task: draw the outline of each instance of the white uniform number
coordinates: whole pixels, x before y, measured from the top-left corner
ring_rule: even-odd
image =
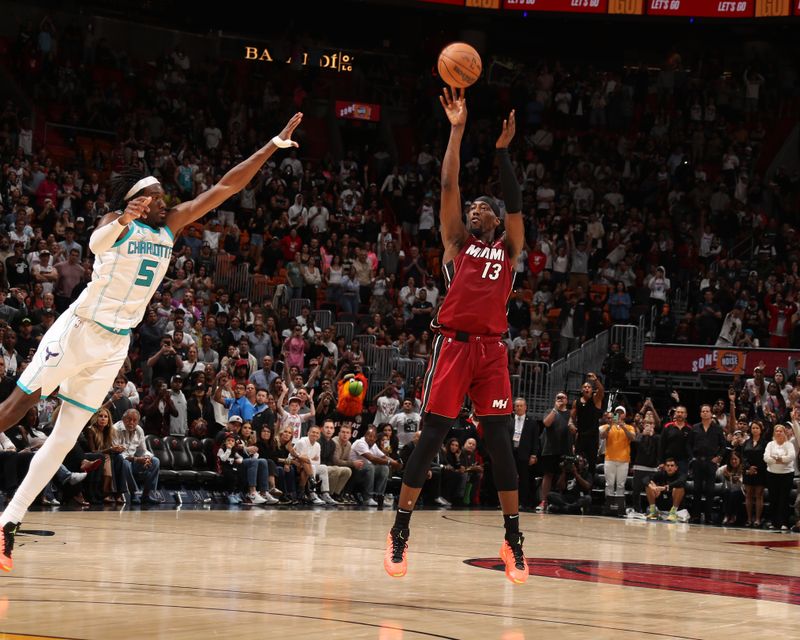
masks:
[[[487,262],[483,272],[482,277],[484,279],[488,278],[493,280],[497,280],[499,278],[502,267],[502,263],[497,263]]]

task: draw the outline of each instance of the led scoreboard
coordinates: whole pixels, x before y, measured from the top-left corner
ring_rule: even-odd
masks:
[[[758,18],[800,16],[800,0],[418,0],[425,3],[455,6],[470,9],[480,9],[496,11],[570,13],[621,15],[630,15],[663,17],[735,18]]]

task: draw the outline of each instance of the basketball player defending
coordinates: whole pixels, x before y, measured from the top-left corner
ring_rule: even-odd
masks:
[[[451,125],[450,136],[442,167],[441,231],[444,247],[443,270],[447,293],[444,302],[432,324],[435,334],[429,366],[424,380],[423,401],[423,427],[419,441],[405,468],[395,523],[388,536],[384,567],[390,576],[403,577],[407,570],[406,555],[410,517],[432,461],[459,412],[466,393],[472,398],[475,414],[483,427],[486,447],[492,461],[493,474],[505,520],[505,538],[501,551],[507,578],[520,585],[528,579],[528,569],[522,549],[523,537],[519,530],[518,480],[512,445],[512,405],[507,350],[500,337],[507,329],[506,304],[513,285],[515,264],[524,242],[521,189],[516,181],[507,149],[515,134],[515,113],[511,112],[496,143],[501,185],[506,206],[505,237],[497,239],[500,212],[494,200],[485,196],[475,199],[468,211],[466,227],[462,219],[462,206],[459,186],[460,148],[467,118],[463,89],[459,95],[445,88],[440,99]]]
[[[214,186],[194,199],[166,210],[164,192],[158,180],[151,176],[117,180],[118,200],[125,210],[111,212],[103,217],[89,239],[89,247],[95,256],[92,280],[74,303],[58,319],[42,338],[38,350],[18,381],[10,397],[0,405],[0,432],[17,423],[31,406],[58,387],[62,405],[51,435],[34,457],[27,475],[0,518],[3,533],[0,551],[0,569],[12,570],[12,552],[16,531],[29,506],[52,477],[89,419],[98,409],[128,354],[131,329],[140,323],[150,300],[169,267],[174,238],[181,230],[242,190],[278,148],[299,146],[290,137],[302,120],[302,113],[296,113],[279,135],[231,170]]]

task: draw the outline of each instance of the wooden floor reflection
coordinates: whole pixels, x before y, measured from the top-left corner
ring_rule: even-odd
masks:
[[[39,512],[28,515],[14,555],[16,570],[0,577],[0,638],[45,637],[98,639],[135,638],[298,638],[408,640],[419,638],[471,638],[511,640],[594,638],[716,638],[728,633],[747,638],[800,637],[800,537],[766,532],[587,517],[523,514],[521,523],[533,575],[525,586],[514,586],[505,579],[497,560],[502,534],[500,513],[488,511],[423,511],[413,515],[408,577],[399,580],[387,577],[382,570],[383,542],[393,516],[391,511],[251,509],[247,510]]]

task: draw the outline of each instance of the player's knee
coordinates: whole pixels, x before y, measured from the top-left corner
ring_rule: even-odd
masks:
[[[485,446],[493,462],[492,466],[495,485],[498,491],[512,491],[518,489],[518,479],[511,441],[511,416],[506,414],[501,416],[487,416],[478,418],[483,426]]]
[[[483,427],[484,437],[484,441],[491,456],[494,456],[494,450],[501,448],[509,448],[511,444],[512,420],[510,415],[498,415],[496,416],[490,416],[480,417],[479,420]]]

